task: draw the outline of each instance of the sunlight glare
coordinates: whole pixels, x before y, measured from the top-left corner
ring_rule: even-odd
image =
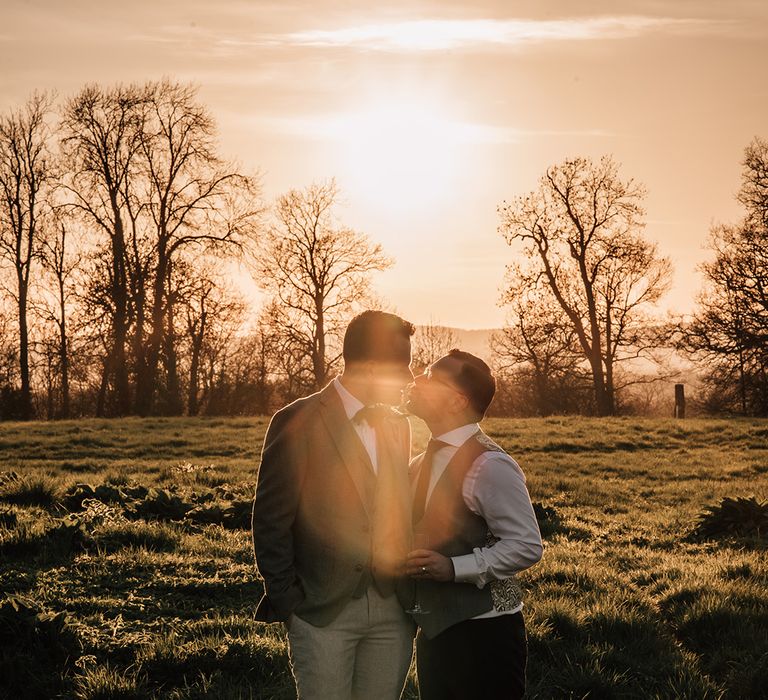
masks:
[[[356,195],[375,200],[385,199],[394,207],[404,210],[435,204],[451,196],[462,170],[466,146],[482,137],[475,127],[452,120],[447,112],[435,105],[407,100],[393,100],[340,116],[333,121],[333,137],[340,145],[341,160]]]

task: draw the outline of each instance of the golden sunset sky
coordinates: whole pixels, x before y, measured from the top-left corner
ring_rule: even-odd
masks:
[[[706,256],[703,247],[711,224],[736,220],[741,212],[733,197],[739,185],[743,149],[756,134],[768,138],[768,2],[497,1],[352,3],[339,1],[135,0],[128,2],[72,0],[0,0],[0,110],[21,104],[33,89],[55,90],[62,99],[92,81],[107,84],[169,77],[198,84],[200,97],[218,120],[222,155],[238,160],[245,171],[261,170],[268,200],[289,189],[334,176],[343,193],[340,220],[381,243],[397,264],[376,279],[376,291],[409,320],[470,328],[499,327],[505,314],[496,306],[505,266],[515,255],[498,233],[496,208],[502,201],[531,190],[547,167],[571,156],[612,154],[622,165],[622,174],[646,184],[647,233],[675,263],[675,285],[663,307],[690,312],[700,281],[694,267]]]

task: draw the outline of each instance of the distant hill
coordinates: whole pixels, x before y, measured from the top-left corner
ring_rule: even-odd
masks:
[[[491,356],[490,342],[491,336],[498,329],[481,329],[471,330],[449,327],[439,326],[439,328],[444,328],[452,332],[457,339],[456,346],[460,349],[476,355],[489,363]]]

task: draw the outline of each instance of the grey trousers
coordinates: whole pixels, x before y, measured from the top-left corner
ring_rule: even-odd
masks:
[[[415,628],[413,621],[404,613],[395,595],[383,599],[373,587],[369,587],[367,593],[360,598],[352,599],[336,619],[326,627],[316,627],[294,615],[287,621],[291,663],[299,700],[396,700],[400,697],[411,661]]]

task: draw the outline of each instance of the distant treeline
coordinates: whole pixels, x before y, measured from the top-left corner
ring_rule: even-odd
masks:
[[[44,92],[0,116],[0,419],[100,416],[269,413],[283,403],[322,386],[340,367],[340,339],[347,321],[364,307],[387,305],[371,293],[371,277],[393,261],[364,234],[341,225],[334,212],[339,193],[333,179],[287,192],[270,205],[262,200],[259,174],[245,173],[218,153],[215,121],[192,87],[167,81],[105,87],[92,84],[60,103]],[[643,186],[622,178],[612,158],[567,160],[546,170],[536,190],[499,205],[500,231],[513,250],[501,302],[509,311],[507,326],[493,340],[493,363],[500,381],[494,414],[515,415],[651,413],[671,410],[660,397],[678,377],[681,356],[691,362],[699,382],[698,405],[706,411],[768,416],[768,143],[757,137],[746,149],[740,198],[745,214],[739,223],[714,227],[710,233],[711,260],[702,267],[705,283],[693,316],[661,319],[652,310],[671,284],[672,266],[644,236]],[[414,367],[420,369],[457,343],[451,331],[433,324],[419,329],[414,340]],[[266,295],[258,308],[240,291],[235,278],[249,273]]]

